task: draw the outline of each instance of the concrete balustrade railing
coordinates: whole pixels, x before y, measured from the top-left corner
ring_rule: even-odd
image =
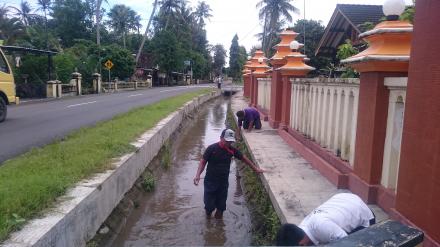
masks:
[[[402,134],[403,128],[404,113],[406,98],[407,77],[386,77],[383,84],[389,89],[389,99],[386,134],[382,170],[381,185],[388,189],[396,190],[397,186],[398,174],[400,158]]]
[[[131,89],[136,90],[140,88],[148,88],[152,87],[152,85],[151,81],[147,80],[149,81],[138,81],[129,82],[121,81],[113,82],[115,81],[108,83],[110,82],[104,82],[102,83],[102,87],[107,91],[114,91]]]
[[[268,112],[270,110],[271,92],[271,83],[272,83],[270,78],[259,78],[257,79],[258,83],[258,93],[257,104],[259,108],[263,110]]]
[[[292,79],[291,94],[291,102],[290,127],[308,137],[344,160],[349,162],[352,166],[354,158],[357,117],[359,94],[359,79],[354,79],[303,78],[299,79]]]

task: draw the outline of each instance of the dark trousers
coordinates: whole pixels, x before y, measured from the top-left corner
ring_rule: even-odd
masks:
[[[211,181],[205,178],[204,183],[204,199],[205,209],[207,213],[213,212],[215,208],[216,209],[220,211],[222,211],[226,210],[226,201],[228,192],[228,188],[229,184],[227,179],[223,180],[215,181]]]
[[[256,129],[261,129],[262,125],[260,118],[258,116],[258,118],[254,120],[253,124],[253,128]],[[248,129],[249,127],[249,121],[245,119],[243,122],[243,129]]]

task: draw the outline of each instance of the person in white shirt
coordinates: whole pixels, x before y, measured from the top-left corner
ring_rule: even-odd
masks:
[[[314,210],[297,226],[293,224],[284,224],[278,232],[276,240],[278,246],[305,246],[326,244],[343,238],[352,233],[375,224],[375,217],[373,213],[365,203],[357,195],[349,193],[341,193],[335,195]]]

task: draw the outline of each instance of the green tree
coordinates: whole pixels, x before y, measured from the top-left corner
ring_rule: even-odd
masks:
[[[326,72],[323,71],[328,67],[331,60],[330,58],[322,55],[316,56],[315,52],[324,33],[325,28],[320,21],[312,20],[304,20],[302,19],[297,21],[294,25],[292,29],[299,34],[296,39],[303,44],[305,42],[305,46],[303,49],[306,56],[310,58],[310,62],[307,63],[312,66],[317,70],[310,72],[309,76],[315,76]],[[305,41],[304,39],[304,29],[306,30],[305,35]]]
[[[194,15],[200,27],[203,27],[205,24],[205,19],[209,19],[213,15],[211,14],[212,10],[208,4],[204,1],[200,2],[199,2],[194,13]]]
[[[415,7],[415,0],[412,0],[413,4],[411,6],[407,6],[405,9],[404,13],[401,14],[400,19],[401,20],[410,21],[408,22],[414,23]]]
[[[240,54],[240,47],[238,42],[239,38],[238,39],[237,33],[232,40],[231,46],[229,52],[229,75],[236,79],[240,78],[241,74]]]
[[[358,49],[352,45],[351,41],[350,40],[346,40],[346,42],[338,47],[337,56],[337,58],[341,60],[346,59],[350,57],[359,53]],[[341,77],[344,78],[351,78],[358,77],[358,73],[356,73],[353,69],[349,67],[344,66],[342,67],[346,70],[342,73]]]
[[[288,21],[288,22],[292,22],[292,18],[291,13],[297,11],[297,8],[291,4],[292,0],[262,0],[257,3],[256,7],[260,8],[259,15],[260,20],[264,21],[263,34],[263,42],[262,47],[266,54],[271,47],[270,46],[273,42],[273,40],[277,38],[276,31],[280,21],[284,19]]]
[[[20,20],[21,19],[14,17],[9,19],[7,15],[9,11],[9,8],[4,5],[0,8],[0,40],[3,40],[5,45],[10,45],[14,44],[17,39],[24,36],[25,34],[25,28],[23,24]]]
[[[51,0],[38,0],[37,3],[39,7],[38,10],[42,10],[44,14],[44,21],[45,19],[44,25],[46,37],[46,44],[45,48],[49,48],[48,43],[48,35],[49,37],[48,31],[48,27],[47,12],[51,6],[52,4]]]
[[[132,55],[130,51],[123,48],[117,45],[103,46],[104,51],[102,55],[104,59],[102,61],[112,60],[114,66],[111,71],[113,77],[117,77],[120,79],[125,79],[129,78],[132,74],[135,68],[135,59]]]
[[[144,49],[145,43],[147,39],[151,23],[155,14],[158,3],[158,0],[155,0],[153,5],[153,9],[150,16],[148,23],[146,28],[140,45],[136,56],[136,64],[137,66],[141,55],[142,50]]]
[[[154,63],[155,64],[159,65],[160,70],[168,74],[167,81],[170,85],[170,80],[171,72],[176,71],[181,71],[183,67],[184,55],[179,42],[174,33],[169,31],[163,30],[155,35],[151,42],[152,55]]]
[[[213,56],[213,66],[214,72],[217,76],[218,75],[222,74],[223,68],[226,62],[226,51],[222,44],[218,44],[214,46],[213,51],[214,55]]]
[[[27,1],[21,1],[19,9],[14,7],[12,8],[15,9],[16,13],[16,15],[22,22],[25,27],[29,25],[29,20],[31,16],[32,9]]]
[[[185,0],[161,0],[160,3],[161,6],[159,12],[159,18],[162,18],[166,20],[163,26],[162,25],[163,29],[167,30],[168,27],[171,19],[177,17],[175,16],[180,16],[180,12],[179,12],[181,5],[187,4]]]
[[[86,4],[80,0],[55,0],[52,9],[52,18],[53,16],[52,25],[55,30],[57,35],[61,40],[62,44],[66,47],[70,47],[74,45],[76,39],[91,39],[92,24],[88,18],[88,9]]]
[[[108,23],[116,33],[118,33],[122,38],[124,50],[126,47],[126,39],[127,33],[131,30],[136,30],[140,25],[140,17],[136,13],[136,12],[129,7],[124,5],[120,4],[118,5],[114,5],[108,14],[108,16],[110,19]]]

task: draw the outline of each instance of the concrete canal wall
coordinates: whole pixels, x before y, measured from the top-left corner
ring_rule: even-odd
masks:
[[[0,246],[12,246],[16,247],[33,246],[39,247],[56,246],[85,246],[87,241],[94,237],[101,225],[105,221],[127,192],[131,189],[138,178],[145,170],[167,140],[178,129],[182,122],[204,103],[220,95],[217,91],[201,96],[187,103],[178,110],[161,121],[153,128],[146,132],[132,144],[136,147],[136,151],[114,160],[113,164],[114,169],[96,175],[91,178],[81,182],[75,187],[69,190],[66,195],[58,199],[57,206],[46,211],[43,217],[29,222],[19,231],[12,234],[10,238]]]

